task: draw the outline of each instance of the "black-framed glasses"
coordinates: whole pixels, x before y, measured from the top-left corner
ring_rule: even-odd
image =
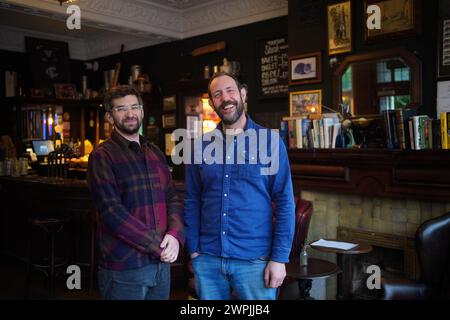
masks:
[[[115,107],[112,109],[119,113],[124,114],[125,114],[130,108],[132,112],[137,113],[137,112],[142,110],[143,108],[143,106],[139,104],[133,104],[135,105],[127,106],[121,106]]]

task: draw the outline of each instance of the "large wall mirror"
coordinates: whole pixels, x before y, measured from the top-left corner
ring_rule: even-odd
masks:
[[[415,55],[403,48],[394,48],[391,49],[347,56],[338,67],[334,73],[333,78],[333,95],[334,105],[337,106],[342,103],[350,106],[351,113],[354,115],[360,115],[379,114],[384,110],[420,106],[422,102],[421,67],[421,62]]]

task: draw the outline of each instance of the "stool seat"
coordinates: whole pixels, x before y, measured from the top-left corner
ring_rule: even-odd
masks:
[[[59,232],[58,228],[62,228],[66,223],[70,221],[70,219],[68,218],[33,218],[28,221],[30,222],[32,226],[36,226],[43,227],[49,230],[47,231],[49,232]],[[56,228],[56,230],[51,230],[52,228]]]
[[[66,222],[62,219],[52,218],[33,218],[35,219],[31,219],[31,223],[32,223],[35,225],[45,225],[60,224]]]

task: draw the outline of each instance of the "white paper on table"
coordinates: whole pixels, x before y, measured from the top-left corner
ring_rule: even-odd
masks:
[[[347,242],[333,241],[321,239],[310,244],[312,245],[324,247],[333,248],[337,249],[348,250],[353,248],[357,246],[357,244],[349,243]]]
[[[441,111],[442,112],[450,112],[450,81],[439,81],[437,84],[437,116],[439,119]]]

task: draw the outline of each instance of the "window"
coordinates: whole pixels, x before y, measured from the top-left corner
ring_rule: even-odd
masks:
[[[389,70],[387,66],[387,62],[381,62],[377,63],[377,82],[380,83],[387,83],[392,81],[391,71]]]
[[[392,110],[405,108],[409,105],[410,101],[410,96],[408,95],[400,95],[398,96],[386,96],[380,97],[380,111],[388,110]]]
[[[410,80],[410,75],[409,68],[407,67],[403,68],[398,68],[394,69],[394,80],[395,82],[408,81]]]
[[[343,75],[342,78],[342,91],[352,91],[352,68],[351,66],[347,68],[347,69]]]
[[[410,80],[410,68],[404,65],[395,67],[392,66],[392,62],[389,66],[389,62],[384,61],[377,63],[377,81],[378,83],[401,82]]]

